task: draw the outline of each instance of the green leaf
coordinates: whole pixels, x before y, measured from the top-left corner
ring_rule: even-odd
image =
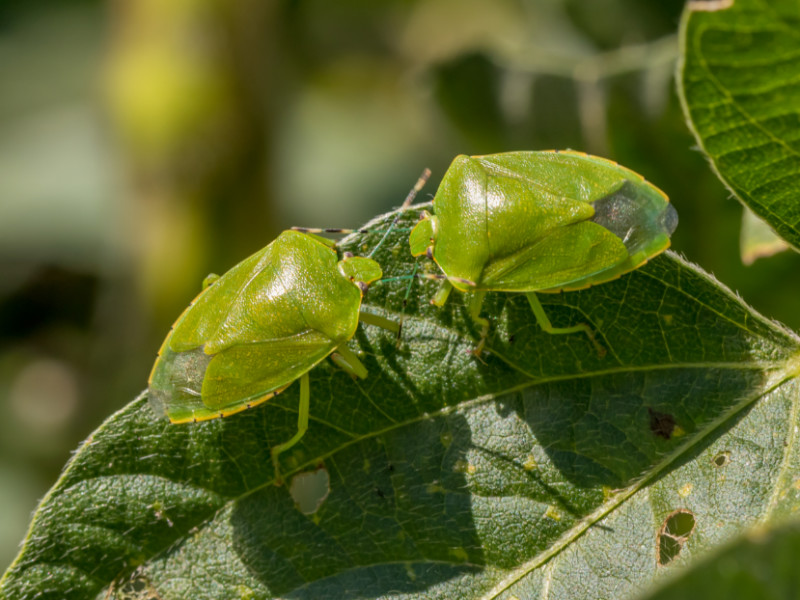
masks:
[[[365,309],[404,320],[402,342],[377,327],[361,326],[352,345],[361,348],[370,378],[356,382],[326,362],[313,370],[309,433],[281,458],[288,481],[296,472],[311,471],[314,481],[297,507],[287,487],[274,486],[269,447],[292,436],[296,427],[297,385],[261,406],[223,420],[180,426],[157,419],[142,397],[111,417],[84,443],[39,508],[20,555],[0,584],[3,600],[111,598],[208,599],[275,598],[623,598],[645,591],[654,583],[694,562],[759,521],[768,522],[800,507],[797,478],[800,447],[796,438],[800,339],[754,312],[723,286],[671,253],[613,282],[579,292],[542,295],[542,303],[555,327],[589,321],[608,352],[601,358],[585,335],[548,335],[540,330],[523,295],[488,294],[483,312],[493,323],[482,361],[470,354],[480,333],[456,292],[443,310],[429,304],[437,282],[402,279],[372,285]],[[391,278],[434,267],[426,258],[415,262],[408,251],[408,233],[418,214],[412,209],[374,255]],[[347,238],[344,248],[367,255],[387,230],[391,215],[372,223],[375,233]]]
[[[710,159],[719,176],[737,197],[796,249],[800,249],[800,110],[800,13],[795,0],[736,0],[729,2],[689,2],[683,16],[681,30],[682,63],[679,70],[680,93],[685,113],[699,143]],[[729,4],[728,8],[708,10]]]

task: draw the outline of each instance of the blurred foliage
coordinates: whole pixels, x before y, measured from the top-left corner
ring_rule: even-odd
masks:
[[[424,0],[365,1],[149,0],[55,0],[33,3],[0,2],[0,270],[0,408],[0,489],[17,491],[0,495],[0,565],[10,562],[37,497],[44,493],[79,440],[144,386],[155,352],[173,320],[198,290],[206,272],[222,272],[290,225],[349,227],[399,204],[424,166],[434,171],[425,199],[456,154],[567,147],[607,156],[642,174],[668,193],[682,217],[672,247],[716,275],[762,313],[800,330],[798,256],[791,251],[744,268],[738,254],[741,210],[694,147],[675,95],[673,78],[681,0]]]
[[[706,10],[702,3],[691,3],[680,28],[681,60],[677,78],[680,96],[689,125],[716,173],[733,194],[796,250],[800,250],[800,212],[796,206],[800,167],[796,143],[800,121],[800,92],[796,83],[800,73],[800,63],[792,58],[798,51],[798,28],[800,21],[796,3],[789,0],[772,0],[767,11],[758,0],[728,1],[726,10]]]

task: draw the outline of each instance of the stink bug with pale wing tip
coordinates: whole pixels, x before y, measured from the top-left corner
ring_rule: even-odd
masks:
[[[570,327],[553,327],[535,294],[579,290],[614,279],[637,268],[667,248],[679,218],[665,194],[636,173],[608,160],[573,151],[523,151],[483,156],[457,156],[449,168],[433,200],[433,216],[425,211],[410,236],[411,254],[433,258],[445,276],[431,303],[442,306],[453,288],[469,294],[468,305],[470,316],[483,327],[475,353],[479,355],[488,333],[489,321],[479,316],[484,296],[487,291],[524,292],[541,328],[554,335],[584,331],[601,354],[605,351],[595,340],[592,328],[584,322]]]
[[[336,364],[356,377],[365,378],[368,371],[346,344],[354,335],[359,321],[398,332],[398,325],[388,319],[361,311],[362,296],[369,284],[381,278],[381,268],[373,259],[346,254],[340,261],[333,241],[298,231],[284,231],[277,239],[218,278],[204,283],[204,289],[176,321],[160,350],[149,379],[148,396],[157,413],[164,414],[174,423],[194,422],[228,416],[265,402],[300,378],[300,401],[297,433],[286,442],[273,447],[271,451],[277,482],[281,482],[278,455],[299,441],[307,429],[310,397],[308,372],[329,355]]]

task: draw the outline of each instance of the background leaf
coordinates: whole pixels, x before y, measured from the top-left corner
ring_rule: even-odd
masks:
[[[0,584],[0,599],[117,597],[196,598],[485,598],[540,597],[623,598],[642,591],[678,566],[689,564],[752,525],[792,512],[798,507],[797,381],[799,343],[797,337],[752,311],[726,289],[671,253],[616,281],[581,292],[541,296],[554,326],[590,321],[609,353],[601,359],[584,335],[548,336],[538,328],[524,297],[490,293],[484,310],[494,323],[483,362],[470,355],[478,333],[456,292],[444,310],[428,305],[436,283],[401,279],[372,286],[366,309],[404,319],[402,344],[376,327],[360,327],[355,339],[371,377],[358,383],[326,363],[312,371],[311,427],[300,443],[281,457],[286,474],[323,467],[329,477],[329,493],[314,514],[302,513],[285,487],[274,487],[268,448],[295,432],[298,385],[264,405],[227,419],[176,427],[156,418],[141,397],[110,418],[85,442],[40,507],[20,555]],[[413,272],[406,237],[417,211],[408,212],[375,255],[392,278]],[[376,233],[348,238],[342,247],[361,254],[371,252],[390,222],[392,215],[372,223]],[[671,525],[675,510],[694,521],[690,535]]]
[[[740,254],[742,262],[746,265],[750,265],[759,258],[770,257],[791,247],[762,220],[746,207],[743,207],[742,226],[740,240]]]
[[[797,191],[800,187],[800,15],[794,0],[737,0],[724,10],[708,11],[707,7],[724,3],[690,2],[683,16],[681,28],[682,60],[679,75],[680,94],[686,114],[697,138],[720,177],[733,193],[796,249],[800,249],[800,211],[797,200]]]

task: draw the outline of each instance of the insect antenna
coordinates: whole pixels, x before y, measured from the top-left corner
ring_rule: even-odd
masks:
[[[400,209],[408,208],[412,203],[416,196],[422,189],[427,182],[431,174],[431,169],[425,168],[415,184],[407,195]]]
[[[399,210],[400,211],[388,228],[383,232],[384,234],[379,242],[367,257],[371,258],[393,231],[405,231],[405,229],[397,229],[396,226],[403,212],[408,209],[418,193],[424,186],[431,174],[430,169],[425,168],[421,175],[404,200]],[[291,230],[303,233],[312,234],[324,234],[322,233],[342,235],[356,233],[366,234],[369,233],[380,233],[381,230],[362,228],[357,229],[347,228],[316,228],[292,226]]]
[[[360,233],[366,233],[370,230],[362,229],[338,228],[314,228],[293,226],[290,230],[306,233],[318,234],[320,233],[343,234],[348,234],[357,232]]]
[[[438,281],[446,279],[448,278],[442,274],[416,273],[418,269],[418,263],[415,263],[414,271],[412,274],[382,278],[370,284],[374,286],[383,283],[398,281],[420,279],[436,280]],[[457,278],[451,278],[457,281],[464,281],[465,283],[475,285],[474,283],[466,280],[461,280]],[[409,294],[407,293],[405,297],[407,299]]]
[[[398,212],[398,213],[381,239],[367,257],[371,258],[384,242],[394,229],[402,214],[408,209],[419,192],[427,182],[431,174],[430,169],[425,168],[413,187],[407,195]]]
[[[438,276],[432,276],[428,274],[418,274],[419,265],[419,261],[415,261],[412,273],[408,275],[396,276],[383,278],[373,283],[373,285],[397,281],[408,280],[409,282],[403,298],[401,312],[398,325],[399,327],[396,338],[396,346],[399,347],[401,340],[402,332],[405,316],[405,312],[412,287],[414,281],[418,279],[423,279],[438,278]]]
[[[399,343],[406,309],[410,295],[412,286],[414,281],[422,279],[438,281],[451,280],[472,287],[476,287],[477,283],[463,278],[453,277],[448,278],[446,275],[440,273],[436,274],[432,273],[418,273],[419,263],[418,259],[414,264],[414,268],[411,274],[382,278],[370,285],[374,285],[396,281],[408,280],[409,284],[406,289],[402,302],[402,306],[400,320],[400,331],[398,331],[398,345]]]
[[[440,281],[448,280],[463,284],[472,287],[478,286],[475,282],[467,279],[453,276],[449,277],[440,273],[436,274],[432,273],[415,274],[418,269],[418,264],[416,262],[413,274],[384,278],[380,279],[373,284],[402,280],[413,279],[424,279]],[[406,293],[406,298],[409,296]]]
[[[413,282],[416,277],[419,266],[419,261],[415,259],[414,268],[410,276],[409,283],[406,289],[402,302],[401,314],[399,320],[399,329],[397,333],[395,346],[398,348],[400,347],[401,339],[405,316],[405,312],[411,292]]]

